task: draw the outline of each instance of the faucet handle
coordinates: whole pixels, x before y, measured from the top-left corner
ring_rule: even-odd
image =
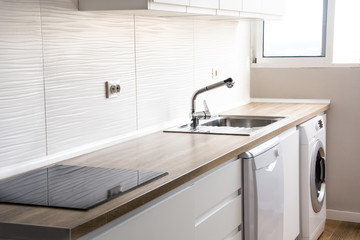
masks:
[[[204,113],[205,117],[204,115],[204,119],[210,119],[211,118],[211,114],[207,104],[206,100],[203,101],[204,107],[204,111],[205,109]]]

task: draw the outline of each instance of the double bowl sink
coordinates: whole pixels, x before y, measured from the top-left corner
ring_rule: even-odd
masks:
[[[212,134],[217,134],[240,135],[249,136],[283,119],[285,117],[253,116],[247,116],[225,115],[218,115],[220,116],[213,117],[207,120],[200,120],[199,125],[196,129],[191,128],[190,124],[186,124],[165,130],[165,132],[197,133]]]

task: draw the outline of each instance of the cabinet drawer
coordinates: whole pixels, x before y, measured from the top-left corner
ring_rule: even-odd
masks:
[[[195,200],[195,217],[198,217],[231,195],[238,191],[241,187],[241,163],[239,159],[226,165],[201,179],[194,184]]]
[[[221,240],[228,236],[238,228],[242,221],[242,207],[241,194],[235,198],[231,200],[228,204],[223,207],[219,208],[219,210],[214,213],[204,220],[197,225],[195,229],[195,240]]]
[[[120,218],[111,222],[96,231],[97,232],[82,239],[103,240],[155,240],[160,240],[164,239],[178,240],[193,239],[194,234],[193,201],[193,187],[188,187],[170,196],[132,217],[124,221]]]

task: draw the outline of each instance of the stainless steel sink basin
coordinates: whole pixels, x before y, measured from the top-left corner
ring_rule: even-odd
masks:
[[[273,123],[276,122],[282,118],[266,117],[241,117],[241,118],[234,116],[227,116],[225,117],[220,117],[203,123],[200,125],[206,126],[227,127],[242,127],[246,128],[263,127]]]
[[[219,134],[240,135],[244,135],[248,136],[256,132],[261,130],[265,127],[277,122],[285,117],[252,116],[238,116],[224,115],[220,115],[220,116],[212,118],[208,120],[204,120],[200,121],[197,129],[192,129],[189,124],[187,124],[165,130],[165,132],[171,132],[194,133]]]

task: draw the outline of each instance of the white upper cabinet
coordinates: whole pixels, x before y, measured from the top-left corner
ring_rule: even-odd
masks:
[[[251,18],[265,18],[283,14],[284,4],[284,0],[100,0],[79,0],[79,10],[83,11],[104,10],[158,10],[154,12],[160,16],[177,15],[185,14],[229,16]],[[147,15],[148,11],[138,11],[134,13],[142,15]]]
[[[219,0],[190,0],[190,6],[193,7],[209,8],[214,9],[218,9],[219,7]]]
[[[266,14],[277,15],[283,15],[284,9],[284,4],[285,4],[284,0],[243,0],[243,6],[242,11],[252,13]]]
[[[183,5],[188,6],[190,1],[191,0],[153,0],[154,3],[161,3],[168,4]]]
[[[270,0],[272,1],[263,0],[262,14],[263,13],[268,14],[279,15],[283,15],[285,10],[285,1],[283,0]]]
[[[242,9],[244,12],[261,13],[262,11],[262,4],[263,0],[243,0],[243,4]],[[271,0],[270,2],[272,2]]]
[[[227,10],[238,11],[242,11],[243,0],[220,0],[220,4],[219,8],[222,10]]]

